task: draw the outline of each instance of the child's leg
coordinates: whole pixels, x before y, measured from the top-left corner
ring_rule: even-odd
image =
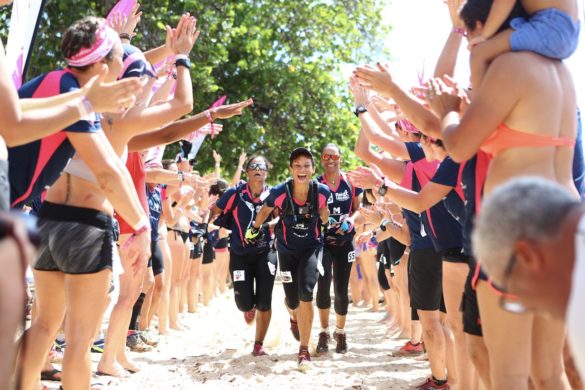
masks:
[[[471,53],[470,57],[471,65],[471,84],[474,89],[478,89],[482,82],[488,67],[492,60],[493,60],[500,55],[511,51],[510,38],[513,31],[512,29],[507,29],[488,40],[471,48]]]

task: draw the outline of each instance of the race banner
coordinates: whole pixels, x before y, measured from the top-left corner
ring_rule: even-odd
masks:
[[[39,27],[40,21],[44,8],[46,0],[15,0],[13,4],[8,39],[6,47],[6,55],[8,70],[12,77],[15,87],[20,88],[25,79],[35,38]]]

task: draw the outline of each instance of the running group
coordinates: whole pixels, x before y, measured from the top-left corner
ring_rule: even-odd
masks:
[[[146,353],[163,337],[186,329],[180,314],[194,311],[231,287],[244,322],[256,325],[252,356],[269,355],[263,344],[270,325],[275,280],[282,282],[292,335],[299,343],[296,362],[303,373],[312,368],[310,345],[316,305],[319,328],[315,354],[351,352],[351,334],[345,333],[350,300],[378,312],[380,295],[385,303],[387,335],[407,340],[393,356],[419,356],[429,360],[430,374],[416,389],[581,389],[580,375],[585,375],[585,318],[579,302],[585,295],[585,208],[581,203],[585,174],[581,120],[571,74],[563,63],[578,47],[580,26],[577,0],[446,0],[445,15],[453,23],[431,79],[405,89],[396,83],[388,66],[380,64],[356,66],[349,81],[354,113],[361,126],[353,152],[365,165],[343,172],[343,150],[331,141],[316,151],[300,146],[289,153],[290,179],[271,187],[267,183],[272,165],[267,157],[250,150],[241,154],[232,179],[221,179],[221,156],[214,152],[215,172],[199,174],[192,147],[198,137],[219,135],[223,127],[215,121],[238,116],[253,103],[251,99],[225,106],[221,100],[203,112],[194,114],[190,54],[199,36],[195,17],[184,13],[175,27],[166,27],[165,45],[143,52],[131,43],[141,14],[137,5],[128,17],[121,14],[80,19],[62,33],[61,51],[67,68],[36,76],[16,90],[8,73],[4,48],[0,48],[0,86],[5,101],[0,118],[0,210],[20,210],[19,214],[0,213],[0,252],[5,263],[0,278],[1,341],[0,388],[42,389],[41,380],[58,380],[65,390],[97,388],[89,351],[102,353],[95,375],[125,378],[142,369],[127,355],[127,349]],[[470,51],[471,85],[460,86],[453,79],[461,44]],[[15,343],[24,318],[23,301],[29,294],[23,275],[30,265],[33,277],[32,321]],[[173,159],[161,159],[165,145],[180,141],[182,151]],[[118,289],[103,339],[102,320],[114,290]],[[329,326],[332,303],[336,322]],[[58,356],[61,371],[51,364]]]

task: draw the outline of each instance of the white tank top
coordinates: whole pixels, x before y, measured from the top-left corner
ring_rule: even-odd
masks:
[[[66,167],[65,166],[64,172],[87,181],[97,184],[95,176],[82,159],[76,153],[70,160]],[[126,146],[121,157],[120,158],[125,166],[127,160],[128,154],[128,147]]]

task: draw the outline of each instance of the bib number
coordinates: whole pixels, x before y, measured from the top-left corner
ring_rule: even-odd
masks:
[[[355,255],[356,257],[355,251],[352,251],[348,252],[348,262],[351,263],[355,261]]]

